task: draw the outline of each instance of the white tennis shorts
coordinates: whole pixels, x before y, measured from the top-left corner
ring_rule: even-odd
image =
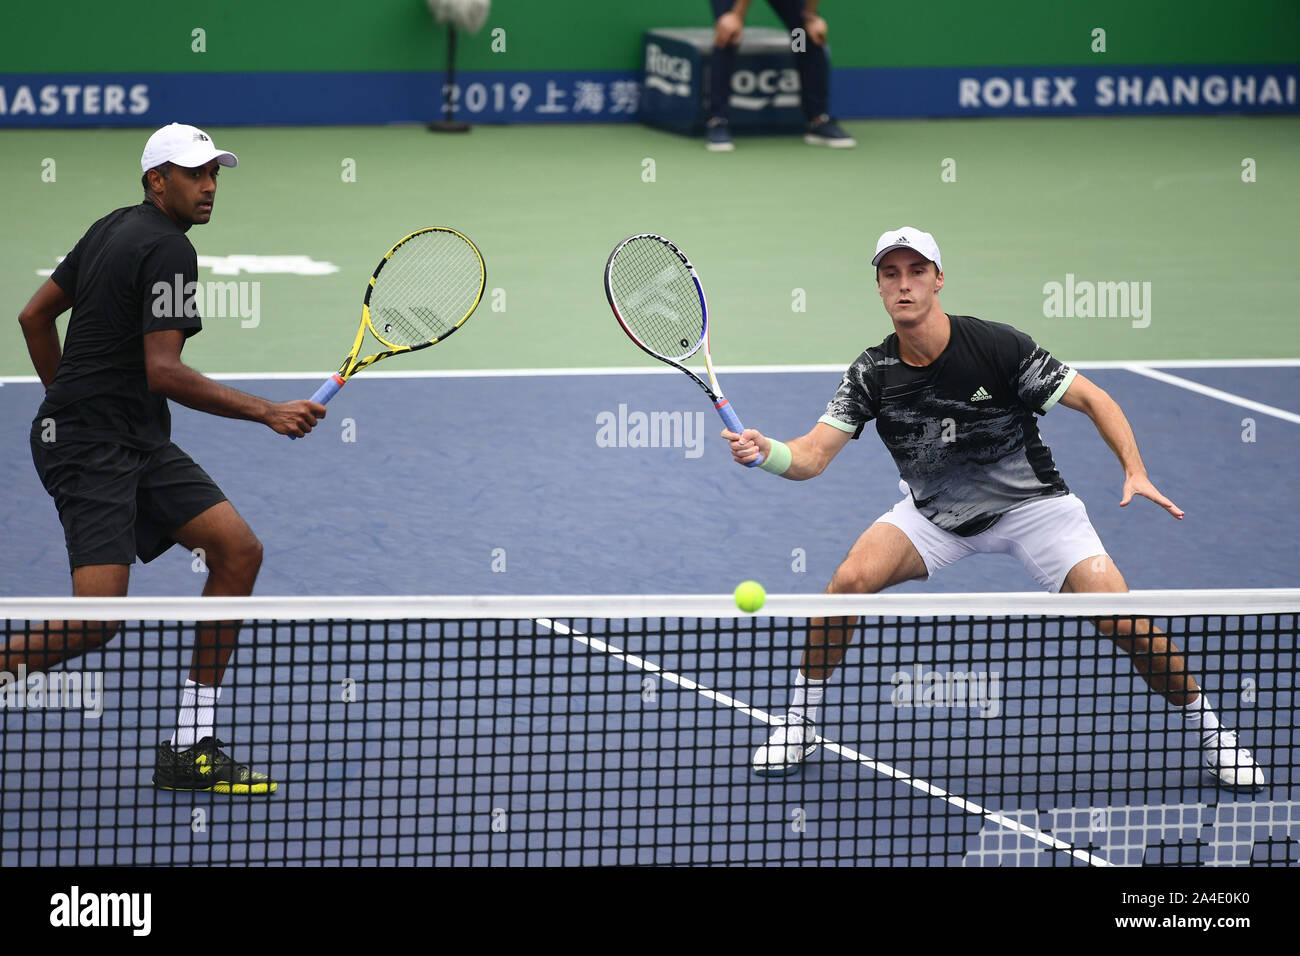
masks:
[[[909,539],[921,556],[930,575],[970,555],[980,553],[1000,553],[1014,556],[1041,586],[1051,592],[1058,592],[1071,569],[1082,560],[1107,554],[1089,519],[1084,503],[1073,494],[1049,498],[1039,498],[1006,513],[991,528],[970,537],[961,537],[938,527],[917,511],[910,494],[877,520],[898,527]]]

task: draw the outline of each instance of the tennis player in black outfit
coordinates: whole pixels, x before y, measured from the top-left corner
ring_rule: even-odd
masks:
[[[180,356],[186,339],[202,329],[190,283],[197,283],[197,256],[185,232],[210,220],[220,167],[237,165],[235,154],[218,150],[207,135],[194,127],[174,123],[152,134],[142,154],[144,202],[116,210],[94,223],[25,307],[19,317],[30,356],[47,393],[31,427],[31,448],[36,470],[56,504],[65,535],[76,597],[125,596],[133,560],[151,561],[177,543],[189,550],[202,549],[208,573],[203,595],[249,596],[262,561],[262,545],[211,478],[170,439],[169,399],[210,414],[261,422],[280,434],[303,436],[326,414],[323,406],[307,401],[271,402],[218,384],[185,365]],[[275,781],[232,760],[214,734],[215,708],[224,672],[238,636],[238,624],[200,625],[174,736],[157,748],[154,784],[169,789],[265,795],[277,789]],[[121,622],[54,622],[10,639],[0,651],[0,669],[41,671],[112,639]],[[55,319],[71,307],[72,313],[61,349]]]
[[[866,350],[847,371],[836,394],[811,432],[786,444],[747,428],[742,436],[724,430],[735,460],[743,464],[763,454],[762,468],[796,481],[816,477],[871,420],[897,464],[906,496],[862,534],[833,576],[827,593],[873,593],[907,580],[924,578],[973,553],[1004,553],[1014,555],[1043,588],[1053,592],[1126,592],[1128,585],[1103,548],[1081,501],[1069,492],[1038,432],[1035,419],[1058,403],[1088,415],[1125,469],[1121,507],[1138,495],[1151,499],[1180,520],[1184,514],[1149,481],[1131,427],[1119,406],[1102,390],[1010,326],[943,312],[938,296],[944,282],[940,252],[931,234],[906,226],[880,236],[874,258],[878,289],[896,330],[878,346]],[[1199,735],[1204,762],[1218,786],[1249,791],[1263,789],[1265,774],[1232,731],[1222,727],[1173,642],[1145,619],[1099,623],[1099,629],[1129,655],[1139,673]],[[786,719],[755,756],[755,773],[776,776],[793,773],[816,748],[815,727],[825,688],[853,636],[856,621],[813,620]]]

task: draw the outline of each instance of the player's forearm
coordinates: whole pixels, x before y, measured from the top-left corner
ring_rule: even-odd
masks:
[[[266,400],[223,385],[178,362],[173,365],[149,369],[149,386],[151,390],[183,405],[212,415],[266,423],[272,404]]]
[[[823,454],[808,435],[785,442],[791,456],[789,466],[780,476],[784,478],[797,481],[804,480],[819,476],[825,469],[830,459]]]
[[[46,279],[19,314],[19,320],[33,365],[43,384],[48,388],[54,378],[61,359],[61,350],[56,322],[58,316],[73,307],[73,298],[51,279]]]
[[[804,5],[804,16],[814,16],[818,15],[819,0],[805,0]]]
[[[734,0],[732,8],[730,12],[744,20],[751,5],[752,0]]]
[[[53,321],[41,322],[30,321],[24,316],[19,317],[27,347],[33,366],[43,385],[48,388],[54,377],[61,359],[61,348],[58,335],[57,327]]]
[[[1135,436],[1129,423],[1118,403],[1103,393],[1101,397],[1094,400],[1088,409],[1088,413],[1101,436],[1114,453],[1124,469],[1126,476],[1144,475],[1146,470],[1139,452]]]

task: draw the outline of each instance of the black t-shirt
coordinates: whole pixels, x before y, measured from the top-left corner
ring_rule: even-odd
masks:
[[[893,457],[920,513],[939,527],[965,537],[990,528],[1005,513],[1034,498],[1068,495],[1068,488],[1056,470],[1049,448],[1042,442],[1034,416],[1050,409],[1066,391],[1077,374],[1010,325],[951,315],[951,339],[941,355],[927,367],[914,367],[900,361],[897,334],[891,334],[880,346],[867,349],[847,371],[821,422],[859,436],[866,421],[876,420],[878,433]]]
[[[189,336],[202,329],[193,294],[197,281],[197,258],[194,248],[180,228],[148,201],[118,209],[93,224],[51,276],[53,281],[74,300],[62,357],[33,425],[33,434],[39,434],[44,419],[54,419],[58,442],[107,441],[142,450],[154,450],[170,442],[170,415],[166,399],[148,389],[142,336],[151,332],[180,328]]]

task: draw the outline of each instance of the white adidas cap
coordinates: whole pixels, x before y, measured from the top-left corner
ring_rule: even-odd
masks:
[[[906,226],[883,233],[878,240],[872,266],[878,266],[882,258],[891,251],[902,248],[912,249],[935,263],[939,270],[943,269],[939,249],[934,237],[930,234],[910,226]]]
[[[233,153],[218,150],[208,135],[196,127],[176,123],[172,123],[154,132],[146,143],[141,160],[142,171],[147,171],[168,162],[187,168],[202,167],[216,158],[222,166],[233,167],[239,162]]]

